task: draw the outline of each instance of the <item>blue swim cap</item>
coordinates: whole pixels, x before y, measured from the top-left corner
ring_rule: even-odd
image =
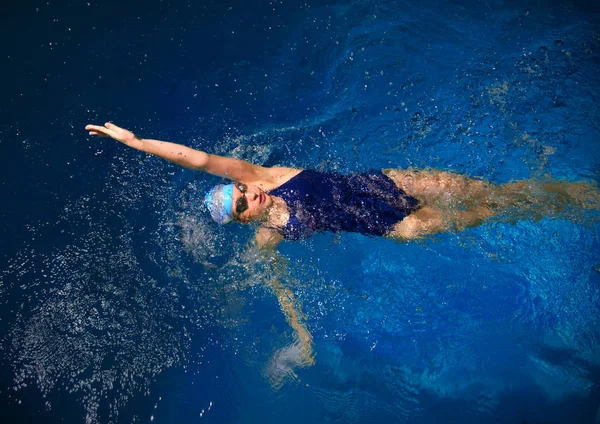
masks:
[[[204,201],[213,219],[220,224],[227,224],[233,220],[232,214],[233,204],[233,184],[225,185],[221,184],[212,188],[206,195]]]

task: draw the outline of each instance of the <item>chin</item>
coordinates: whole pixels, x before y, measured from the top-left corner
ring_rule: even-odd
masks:
[[[265,213],[272,204],[272,199],[269,197],[268,196],[265,200],[264,204],[262,205],[263,207],[263,213]]]

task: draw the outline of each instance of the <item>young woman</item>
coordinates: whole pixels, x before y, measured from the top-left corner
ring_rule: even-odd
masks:
[[[335,173],[284,167],[262,167],[241,160],[213,155],[173,143],[136,137],[134,133],[107,122],[104,126],[87,125],[86,129],[93,135],[110,137],[126,145],[173,162],[181,166],[230,179],[233,184],[215,186],[206,196],[205,202],[214,220],[222,224],[234,221],[241,223],[257,222],[259,226],[256,237],[259,246],[274,245],[282,239],[296,240],[320,231],[344,231],[409,240],[445,231],[458,230],[479,224],[487,218],[501,213],[509,208],[519,207],[536,219],[545,214],[558,213],[570,204],[587,207],[598,207],[598,190],[593,186],[583,183],[537,183],[526,181],[496,186],[458,174],[439,171],[418,171],[389,169],[377,172],[344,175]]]
[[[230,179],[234,183],[213,187],[206,196],[205,203],[213,219],[222,225],[234,221],[241,223],[258,222],[256,240],[259,247],[273,247],[283,239],[296,240],[320,231],[343,231],[408,240],[446,231],[459,230],[482,223],[485,219],[510,212],[509,217],[540,219],[545,216],[559,214],[570,205],[596,209],[600,208],[600,196],[596,187],[585,183],[544,183],[525,181],[501,185],[493,185],[461,175],[441,171],[387,170],[367,173],[343,174],[283,167],[262,167],[241,160],[213,155],[177,144],[156,140],[139,138],[129,131],[107,122],[104,126],[86,125],[90,135],[110,137],[128,146],[173,162],[181,166]],[[293,294],[276,281],[271,287],[277,296],[288,321],[296,331],[298,358],[279,366],[288,367],[313,364],[312,339],[294,305]],[[279,359],[290,361],[289,351]]]

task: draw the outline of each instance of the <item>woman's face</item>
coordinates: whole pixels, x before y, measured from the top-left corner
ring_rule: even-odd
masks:
[[[233,193],[233,211],[236,218],[240,223],[248,223],[265,217],[269,208],[272,204],[272,200],[271,196],[261,190],[258,186],[239,184],[234,184]],[[244,202],[243,200],[244,196],[249,207],[241,213],[237,213],[237,211]]]

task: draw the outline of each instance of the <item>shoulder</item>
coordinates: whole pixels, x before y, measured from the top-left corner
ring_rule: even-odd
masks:
[[[260,181],[257,181],[256,184],[260,186],[262,190],[267,191],[272,190],[284,184],[291,179],[303,171],[302,169],[293,168],[285,167],[273,167],[269,168],[264,168],[264,172]]]
[[[279,242],[283,240],[283,236],[279,232],[274,229],[261,226],[258,230],[255,235],[255,240],[257,244],[260,248],[274,248]]]

